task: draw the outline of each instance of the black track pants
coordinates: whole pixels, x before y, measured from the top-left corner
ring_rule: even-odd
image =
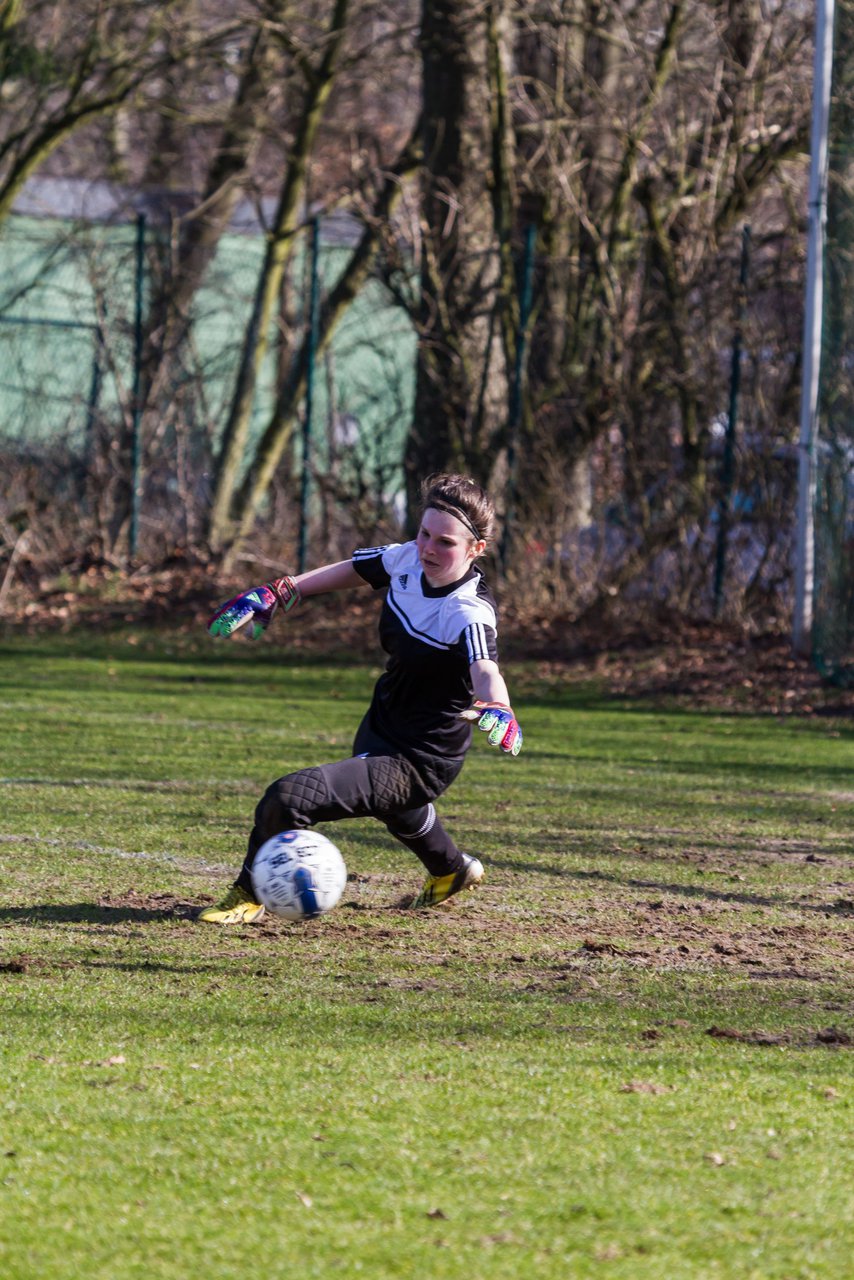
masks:
[[[354,743],[354,757],[288,774],[270,785],[255,810],[255,823],[248,842],[247,856],[236,883],[251,893],[250,869],[258,848],[268,839],[284,830],[305,829],[320,823],[355,817],[373,816],[384,823],[390,833],[417,856],[431,875],[447,875],[460,869],[463,864],[462,854],[438,819],[432,801],[442,792],[462,766],[445,770],[445,785],[428,783],[413,763],[373,733],[363,722]]]

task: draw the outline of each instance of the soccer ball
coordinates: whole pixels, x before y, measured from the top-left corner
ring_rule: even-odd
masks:
[[[266,841],[257,852],[251,871],[256,897],[271,913],[283,918],[296,921],[315,917],[330,911],[341,898],[347,879],[347,870],[340,851],[330,840],[315,830],[293,830],[282,832]]]

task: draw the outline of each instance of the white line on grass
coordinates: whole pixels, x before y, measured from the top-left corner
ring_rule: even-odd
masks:
[[[100,778],[5,777],[1,777],[0,782],[1,786],[51,786],[75,788],[91,788],[175,792],[192,792],[202,789],[234,794],[255,794],[258,790],[258,784],[253,782],[220,781],[207,779],[196,782],[185,780],[139,780]]]
[[[34,844],[63,849],[107,855],[129,860],[139,860],[166,863],[184,871],[227,873],[228,868],[220,864],[211,864],[204,862],[194,862],[180,859],[165,851],[130,851],[114,847],[101,846],[89,842],[65,840],[58,838],[42,837],[36,834],[30,835],[0,834],[0,844]]]

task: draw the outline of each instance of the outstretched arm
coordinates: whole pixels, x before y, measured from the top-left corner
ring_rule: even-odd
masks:
[[[503,751],[517,756],[521,749],[523,740],[521,730],[510,705],[507,687],[497,663],[490,659],[481,659],[473,663],[470,669],[475,700],[472,707],[462,713],[464,718],[477,721],[479,728],[488,733],[489,744],[500,746]]]
[[[509,706],[510,701],[508,689],[497,663],[489,659],[482,659],[473,663],[470,669],[475,700],[487,703],[493,703]]]
[[[294,580],[302,598],[318,595],[337,590],[368,585],[362,577],[354,570],[351,559],[316,568],[298,576]]]
[[[253,638],[260,636],[269,625],[277,609],[281,607],[286,613],[298,605],[304,597],[367,584],[353,568],[350,560],[324,566],[293,578],[289,576],[275,579],[259,587],[250,589],[219,607],[209,620],[207,629],[212,636],[230,637],[241,627],[251,624],[247,633]]]

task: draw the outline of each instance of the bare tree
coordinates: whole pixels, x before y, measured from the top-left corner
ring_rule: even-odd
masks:
[[[253,178],[253,170],[267,125],[266,101],[273,77],[282,77],[283,69],[274,32],[275,25],[284,19],[290,0],[267,0],[254,22],[249,21],[232,41],[236,80],[233,96],[224,111],[219,137],[209,159],[198,198],[179,220],[175,245],[165,277],[156,282],[157,291],[149,307],[149,340],[154,349],[144,364],[149,380],[155,376],[154,365],[161,380],[169,374],[162,366],[164,356],[181,346],[192,320],[192,303],[240,198]]]
[[[294,235],[301,217],[310,160],[319,125],[334,83],[337,62],[348,18],[349,0],[336,0],[316,63],[293,41],[285,28],[280,37],[289,44],[305,78],[305,97],[296,136],[279,196],[278,205],[268,236],[264,262],[257,284],[249,323],[246,331],[236,385],[218,459],[210,524],[210,541],[215,548],[221,547],[228,536],[231,506],[236,486],[244,464],[248,432],[255,389],[268,346],[271,324],[287,262],[294,249]]]
[[[506,4],[466,0],[424,0],[420,38],[424,101],[423,165],[420,189],[420,289],[416,323],[419,339],[415,413],[404,464],[411,507],[422,475],[448,466],[466,470],[487,481],[504,441],[509,380],[508,342],[514,294],[507,269],[512,217],[513,155],[507,108],[507,79],[511,35]]]
[[[220,550],[246,536],[265,499],[277,467],[291,439],[296,415],[305,389],[309,355],[307,338],[292,352],[266,426],[250,454],[247,449],[250,414],[282,283],[296,249],[298,228],[305,224],[310,168],[322,161],[315,153],[332,134],[338,138],[334,154],[341,155],[342,122],[325,119],[343,82],[343,98],[359,76],[365,77],[366,50],[358,38],[359,29],[347,0],[338,0],[314,54],[284,30],[277,32],[286,43],[304,82],[303,102],[278,199],[277,211],[268,234],[265,258],[257,283],[251,317],[246,332],[238,375],[217,465],[209,534],[212,547]],[[399,149],[390,163],[380,158],[389,146],[375,140],[376,162],[368,166],[358,160],[354,171],[344,175],[350,190],[329,192],[322,204],[347,204],[363,221],[364,233],[324,304],[316,354],[323,354],[343,314],[365,282],[390,221],[391,211],[400,195],[402,180],[414,163],[414,147],[398,124],[388,140]],[[377,11],[368,5],[368,18]]]
[[[210,149],[200,191],[178,190],[165,198],[166,210],[171,217],[170,234],[160,241],[160,252],[151,255],[151,289],[145,319],[145,338],[140,357],[140,381],[137,394],[147,454],[152,453],[165,424],[173,420],[178,457],[188,442],[181,439],[183,422],[194,417],[176,398],[176,386],[188,383],[182,368],[192,353],[187,346],[192,336],[196,298],[239,201],[255,179],[255,166],[269,125],[268,100],[275,84],[279,88],[284,80],[284,57],[275,31],[291,7],[288,0],[264,0],[259,12],[247,16],[241,29],[227,33],[235,79],[232,98],[217,105],[221,123],[217,140]],[[182,130],[178,130],[184,85],[176,86],[174,100],[163,103],[156,118],[167,122],[160,152],[155,148],[149,156],[149,169],[173,182],[185,150],[187,130],[198,110],[185,110]],[[132,500],[130,484],[124,484],[124,498],[117,497],[118,532]],[[130,432],[124,432],[125,473],[129,476]],[[176,74],[187,69],[176,64]],[[197,386],[189,393],[198,398]]]
[[[753,438],[779,442],[797,399],[801,200],[809,109],[809,6],[778,0],[423,0],[234,0],[180,0],[154,7],[84,0],[71,19],[59,3],[9,1],[0,12],[0,69],[8,111],[0,128],[0,199],[47,154],[75,173],[114,157],[128,181],[159,185],[176,212],[150,292],[142,390],[150,474],[166,475],[182,412],[172,391],[178,370],[187,388],[186,432],[196,431],[206,387],[189,381],[200,287],[241,193],[273,206],[245,332],[235,316],[241,367],[225,422],[205,416],[205,465],[214,456],[215,496],[205,537],[224,553],[246,539],[276,485],[281,492],[306,383],[309,349],[298,333],[298,244],[312,215],[344,208],[362,222],[359,240],[338,275],[327,280],[319,334],[321,355],[368,274],[381,269],[418,335],[416,407],[403,461],[409,499],[424,471],[462,467],[501,490],[515,444],[519,570],[540,554],[556,597],[576,589],[579,527],[610,521],[620,537],[599,540],[587,574],[588,592],[619,590],[666,548],[700,548],[718,492],[714,435],[725,411],[742,225],[750,219],[753,245],[745,349],[744,421]],[[534,228],[537,250],[525,369],[518,295],[521,250]],[[195,456],[187,447],[180,462],[189,492]],[[256,441],[246,428],[260,407],[266,415]],[[265,376],[275,362],[278,368],[269,402]],[[679,567],[680,590],[700,580]],[[509,422],[524,384],[520,421]]]
[[[73,6],[49,0],[24,5],[23,0],[5,0],[0,18],[0,93],[4,105],[0,127],[0,221],[7,215],[27,179],[67,140],[92,121],[116,111],[156,72],[166,69],[173,57],[166,34],[180,32],[184,53],[188,43],[205,44],[209,34],[197,35],[184,21],[188,0],[176,0],[154,6],[141,6],[131,0],[114,0],[108,6],[95,0],[82,0]]]
[[[622,563],[619,581],[627,580],[662,546],[671,544],[708,509],[711,493],[707,471],[711,427],[726,403],[726,380],[737,285],[740,223],[754,217],[756,267],[791,252],[798,229],[790,203],[801,182],[809,116],[809,30],[804,7],[734,0],[708,5],[689,0],[641,0],[630,6],[574,0],[570,4],[544,2],[520,12],[519,74],[514,82],[521,214],[540,225],[538,317],[532,352],[522,480],[530,520],[555,530],[552,556],[558,558],[575,513],[566,500],[577,466],[597,452],[600,479],[616,450],[619,467],[610,471],[632,515],[631,555]]]
[[[249,532],[269,489],[277,466],[292,437],[298,408],[305,391],[311,354],[309,335],[306,335],[295,354],[288,375],[281,383],[270,419],[254,453],[250,468],[234,499],[236,523],[232,551]],[[371,216],[365,220],[360,239],[339,278],[323,304],[316,342],[315,356],[322,356],[327,349],[344,314],[366,282],[376,255],[382,243],[382,234],[400,197],[403,179],[414,170],[420,152],[418,142],[414,136],[403,150],[394,168],[385,174],[376,192]]]

